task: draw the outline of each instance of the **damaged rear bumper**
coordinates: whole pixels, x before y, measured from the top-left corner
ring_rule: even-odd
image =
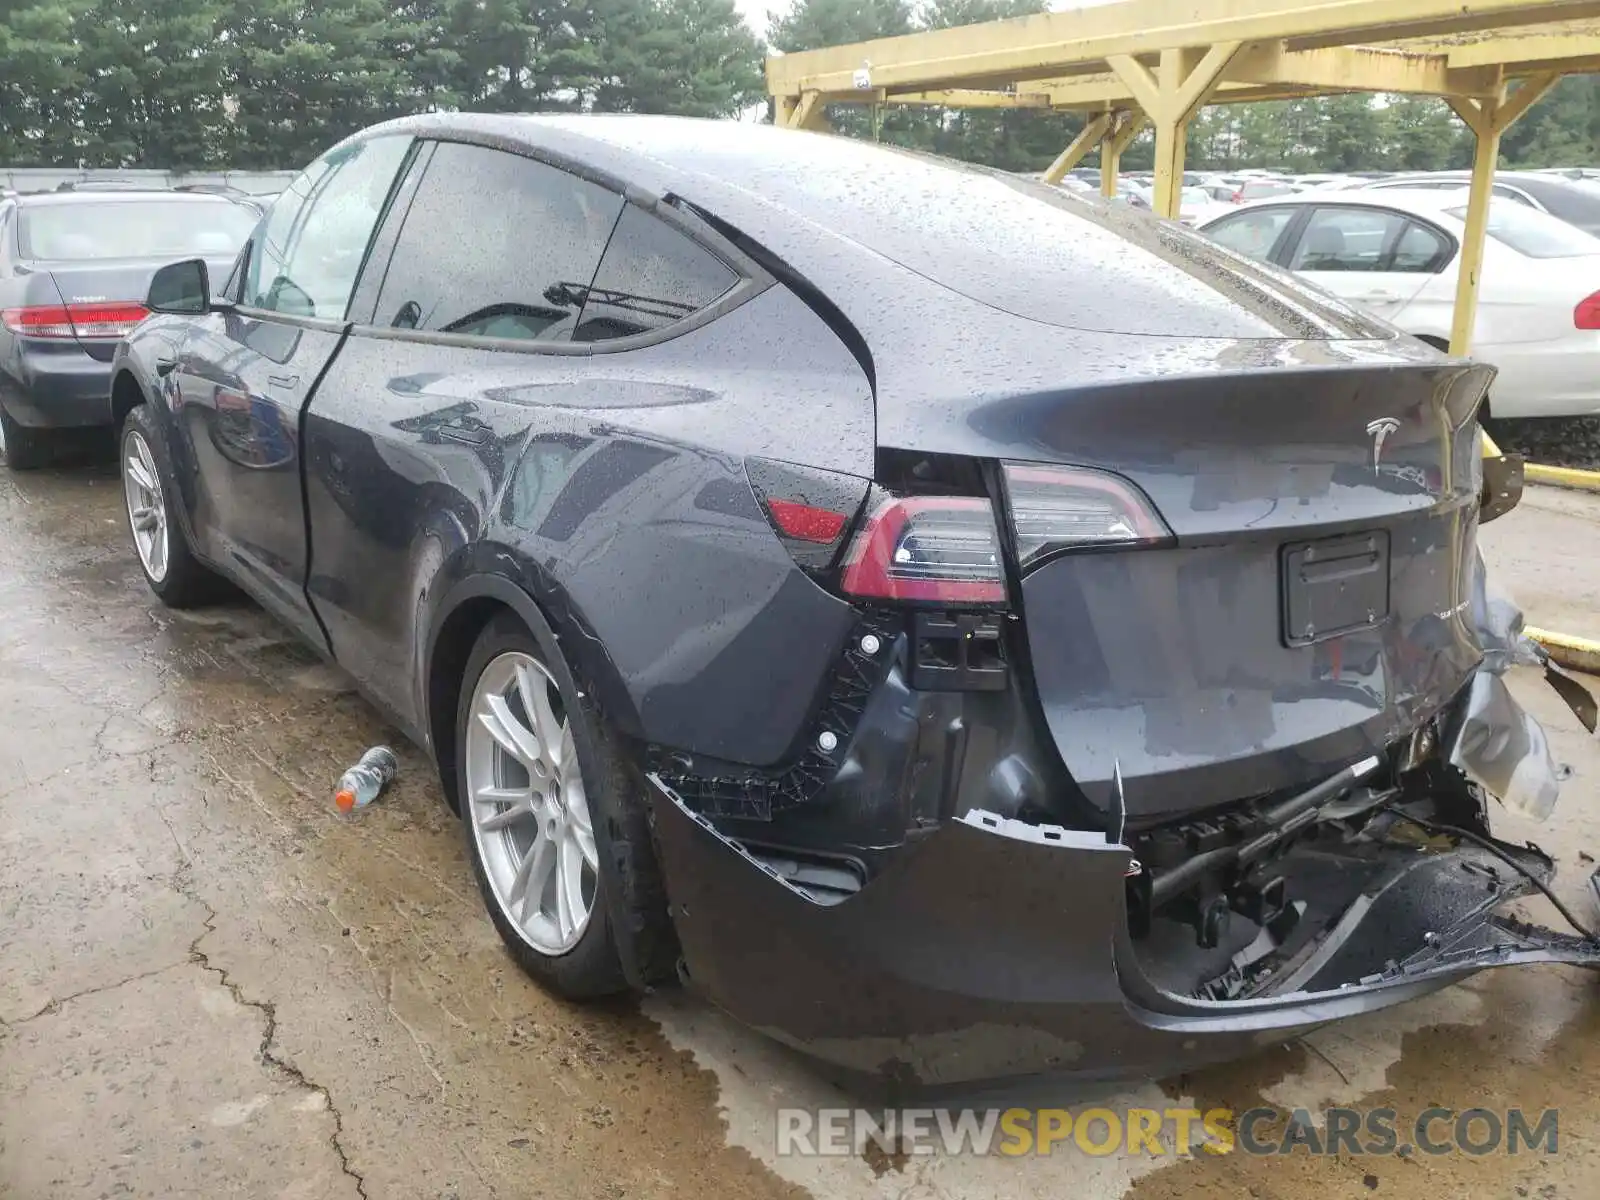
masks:
[[[986,812],[992,788],[930,820],[884,827],[888,844],[858,890],[827,893],[778,873],[654,775],[648,776],[656,842],[689,982],[738,1019],[832,1067],[835,1073],[880,1089],[928,1093],[1041,1074],[1093,1079],[1163,1076],[1232,1057],[1336,1020],[1401,1003],[1491,967],[1547,962],[1600,967],[1600,942],[1517,921],[1503,907],[1551,878],[1555,865],[1540,850],[1493,841],[1482,817],[1483,792],[1536,819],[1553,806],[1561,779],[1542,728],[1519,705],[1502,678],[1513,664],[1540,668],[1591,733],[1597,721],[1594,701],[1522,635],[1520,611],[1488,591],[1481,560],[1475,564],[1471,611],[1482,659],[1451,702],[1385,751],[1390,788],[1372,787],[1347,820],[1333,812],[1294,835],[1270,864],[1289,904],[1239,912],[1246,923],[1211,941],[1171,916],[1129,924],[1154,870],[1171,863],[1134,863],[1134,850],[1099,829],[1073,829]],[[1039,747],[1013,744],[1007,760],[1038,766]],[[1147,860],[1155,846],[1149,829],[1129,833]],[[881,772],[869,777],[887,788],[901,775]],[[904,690],[894,693],[894,711],[910,710]]]
[[[1339,920],[1271,987],[1247,1000],[1211,1001],[1167,993],[1144,975],[1131,942],[1123,898],[1132,852],[1097,833],[1033,825],[973,811],[905,847],[862,890],[842,902],[823,903],[773,872],[652,778],[656,834],[690,984],[738,1019],[861,1082],[893,1090],[924,1092],[1040,1074],[1068,1074],[1080,1078],[1157,1077],[1238,1055],[1344,1017],[1383,1008],[1443,987],[1487,967],[1540,961],[1600,965],[1600,946],[1494,915],[1496,907],[1532,889],[1526,878],[1486,851],[1466,844],[1442,851],[1419,845],[1391,854]],[[1537,875],[1552,873],[1548,858],[1504,845]]]

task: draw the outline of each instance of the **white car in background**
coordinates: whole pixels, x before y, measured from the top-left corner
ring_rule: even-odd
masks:
[[[1187,226],[1201,226],[1223,214],[1236,211],[1236,206],[1229,201],[1218,199],[1203,185],[1187,185],[1181,189],[1179,221]]]
[[[1284,268],[1441,349],[1448,345],[1467,201],[1467,192],[1386,190],[1310,192],[1242,205],[1201,225],[1202,233],[1237,253]],[[1600,413],[1600,240],[1553,216],[1511,201],[1491,201],[1472,354],[1500,369],[1488,399],[1493,416],[1509,418],[1579,416]]]

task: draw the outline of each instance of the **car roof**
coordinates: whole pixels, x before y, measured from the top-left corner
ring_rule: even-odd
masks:
[[[1319,348],[1330,342],[1362,343],[1361,355],[1408,362],[1421,353],[1373,317],[1222,249],[1176,223],[1156,220],[1140,210],[996,171],[852,139],[745,122],[635,115],[531,115],[420,114],[374,126],[332,151],[388,134],[471,142],[527,155],[602,183],[646,208],[674,199],[780,276],[799,281],[823,301],[810,310],[841,330],[872,383],[879,445],[966,453],[972,437],[972,397],[1008,394],[1025,407],[1069,389],[1136,387],[1143,379],[1185,368],[1210,375],[1299,362],[1316,371],[1342,359]],[[781,289],[767,289],[755,301],[773,314],[794,313]],[[1000,426],[1011,419],[991,405]]]
[[[1497,170],[1494,177],[1494,183],[1512,185],[1534,193],[1543,190],[1594,196],[1592,182],[1536,171]],[[1460,180],[1465,186],[1471,179],[1470,171],[1452,170],[1428,174],[1407,174],[1392,178],[1397,181],[1408,181],[1432,178],[1437,179]]]
[[[214,204],[235,202],[232,197],[206,192],[177,192],[165,189],[150,188],[85,191],[57,191],[19,194],[15,199],[23,207],[118,204],[132,201],[158,199],[184,203]]]
[[[1434,219],[1450,209],[1462,207],[1466,202],[1464,187],[1460,189],[1411,189],[1399,188],[1314,191],[1265,198],[1234,206],[1233,211],[1240,212],[1290,205],[1388,208]]]

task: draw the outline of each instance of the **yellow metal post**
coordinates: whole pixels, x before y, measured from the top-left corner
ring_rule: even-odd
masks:
[[[1475,135],[1475,150],[1467,214],[1458,267],[1458,281],[1453,311],[1450,353],[1462,357],[1470,352],[1478,295],[1487,222],[1501,135],[1556,83],[1560,75],[1549,73],[1530,77],[1509,97],[1503,85],[1492,95],[1477,99],[1462,97],[1447,100]]]
[[[1162,111],[1154,115],[1155,135],[1154,177],[1152,207],[1159,216],[1176,219],[1181,211],[1181,195],[1186,147],[1186,119],[1176,111],[1177,96],[1185,76],[1182,50],[1165,50],[1161,53],[1157,79],[1160,88]]]
[[[1114,130],[1105,136],[1101,148],[1101,192],[1107,198],[1115,198],[1117,182],[1120,171],[1120,158],[1122,153],[1137,135],[1144,122],[1143,114],[1134,110],[1116,114]]]
[[[1458,278],[1452,320],[1450,353],[1464,357],[1470,350],[1492,184],[1499,150],[1500,133],[1484,110],[1496,102],[1490,101],[1481,107],[1472,101],[1451,101],[1475,134],[1475,149],[1464,234],[1458,261]]]
[[[1058,184],[1070,170],[1078,164],[1090,149],[1099,144],[1111,128],[1113,116],[1109,111],[1090,117],[1076,137],[1046,169],[1042,176],[1045,183]]]

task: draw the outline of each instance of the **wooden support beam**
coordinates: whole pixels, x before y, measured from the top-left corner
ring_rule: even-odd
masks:
[[[1283,41],[1252,43],[1233,60],[1225,74],[1229,81],[1262,84],[1292,84],[1316,88],[1432,95],[1490,94],[1500,79],[1494,68],[1452,69],[1447,55],[1362,46],[1331,47],[1309,50],[1289,50]]]
[[[1568,27],[1553,27],[1550,32],[1526,32],[1514,37],[1497,37],[1441,48],[1451,68],[1457,69],[1488,66],[1514,66],[1520,63],[1539,63],[1600,57],[1600,28],[1572,26]]]
[[[1071,169],[1079,163],[1089,150],[1099,144],[1112,127],[1113,114],[1106,112],[1091,117],[1073,140],[1044,171],[1042,178],[1047,183],[1058,184]]]
[[[1006,91],[950,88],[907,92],[886,92],[882,100],[887,103],[973,109],[1049,108],[1051,104],[1050,97],[1043,92],[1026,90],[1013,92]]]
[[[820,94],[815,91],[806,91],[801,94],[799,101],[790,118],[790,127],[799,129],[816,128],[819,120],[823,122],[822,127],[826,128]]]
[[[1120,156],[1138,134],[1145,123],[1145,114],[1136,108],[1116,113],[1114,129],[1104,139],[1101,149],[1101,191],[1106,198],[1113,198],[1116,194],[1117,181],[1120,171]]]
[[[1242,45],[1238,41],[1213,44],[1192,64],[1181,49],[1162,50],[1157,74],[1153,76],[1140,62],[1129,56],[1111,56],[1106,60],[1156,126],[1154,208],[1160,215],[1175,219],[1179,213],[1187,125],[1205,101]]]
[[[1477,308],[1485,237],[1501,135],[1552,87],[1560,76],[1548,73],[1525,80],[1516,91],[1508,95],[1503,85],[1494,96],[1481,98],[1448,98],[1448,102],[1474,133],[1476,141],[1467,212],[1458,265],[1458,281],[1452,317],[1450,353],[1463,357],[1470,352]]]
[[[807,89],[841,93],[860,85],[859,75],[865,73],[871,86],[905,90],[951,87],[982,79],[1024,80],[1064,75],[1071,65],[1104,61],[1110,56],[1151,56],[1169,48],[1290,39],[1299,49],[1466,33],[1600,16],[1600,0],[1345,0],[1295,4],[1290,0],[1125,0],[1121,2],[775,56],[766,63],[770,92],[794,95]]]

